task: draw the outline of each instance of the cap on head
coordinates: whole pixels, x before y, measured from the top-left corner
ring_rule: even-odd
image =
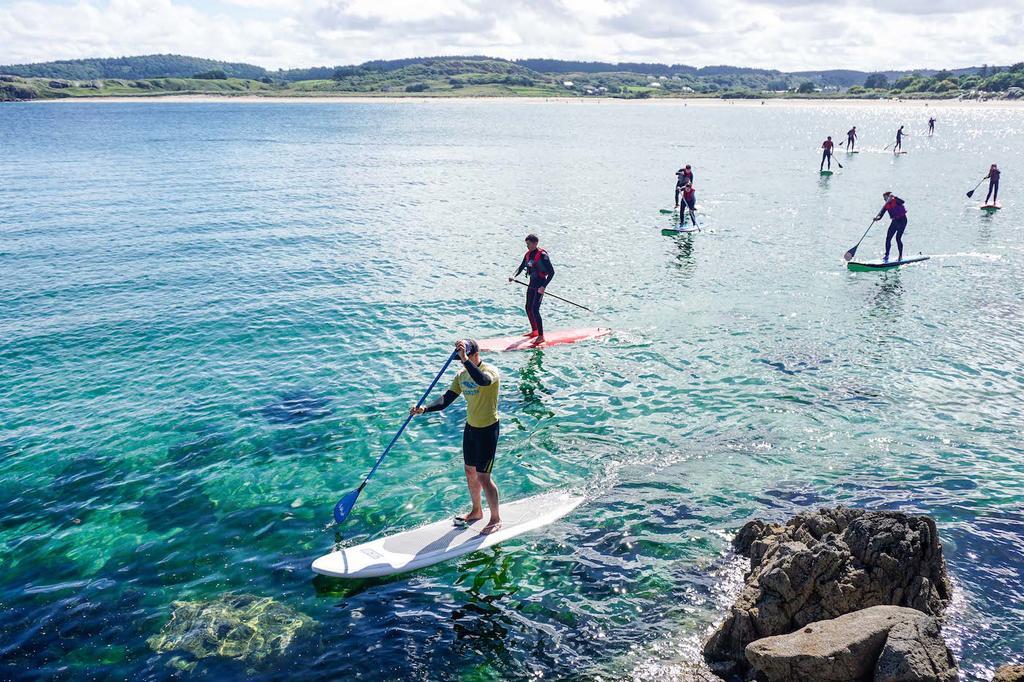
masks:
[[[685,169],[689,170],[690,168],[691,170],[691,166],[688,163],[685,167]]]
[[[885,191],[884,193],[883,191],[883,197],[887,198],[891,196],[893,192],[889,191]]]
[[[475,340],[471,339],[465,339],[464,341],[466,354],[471,355],[475,354],[479,352],[479,345]]]
[[[535,244],[539,243],[539,239],[536,235],[531,233],[526,236],[525,240],[526,242]]]

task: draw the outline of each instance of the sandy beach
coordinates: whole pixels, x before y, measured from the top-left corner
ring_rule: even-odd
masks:
[[[971,109],[983,108],[1008,109],[1024,109],[1024,100],[981,100],[853,99],[803,99],[797,98],[771,99],[665,98],[652,99],[524,97],[363,96],[350,95],[297,97],[209,95],[188,95],[103,97],[82,97],[40,100],[32,100],[41,103],[70,103],[74,102],[117,103],[133,102],[144,103],[275,103],[279,104],[388,103],[424,104],[453,102],[510,103],[529,103],[544,102],[586,106],[599,105],[626,105],[704,107],[731,107],[790,106],[801,107],[838,106],[854,108],[865,108],[896,105],[911,108],[927,109],[937,107]]]

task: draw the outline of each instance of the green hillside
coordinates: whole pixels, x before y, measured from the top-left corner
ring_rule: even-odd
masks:
[[[1006,67],[981,67],[942,71],[868,73],[854,70],[831,70],[788,73],[782,71],[726,66],[695,67],[677,64],[583,62],[545,59],[509,60],[478,56],[431,57],[367,62],[359,65],[268,71],[258,66],[173,55],[151,55],[110,59],[86,59],[0,67],[0,101],[83,97],[120,97],[189,94],[254,95],[273,97],[333,96],[412,96],[457,97],[463,96],[572,97],[602,96],[624,98],[705,97],[742,98],[799,97],[921,98],[992,97],[1016,98],[1024,96],[1024,63]]]

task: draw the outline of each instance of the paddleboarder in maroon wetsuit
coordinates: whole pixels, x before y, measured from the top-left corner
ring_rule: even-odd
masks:
[[[834,145],[831,136],[828,136],[826,140],[822,144],[823,153],[819,171],[823,170],[827,160],[829,171],[831,168],[831,158]]]
[[[891,222],[887,232],[883,262],[888,262],[892,240],[894,236],[897,243],[899,255],[898,260],[902,261],[903,249],[902,235],[907,225],[907,211],[902,199],[888,191],[882,194],[886,202],[873,221],[881,220],[884,214],[888,211]]]
[[[990,182],[984,205],[995,205],[997,202],[999,186],[999,182],[1001,173],[996,164],[992,164],[988,174],[984,179],[989,179]],[[991,204],[989,203],[991,198]]]
[[[675,192],[675,201],[674,206],[679,209],[679,196],[683,188],[687,183],[692,184],[693,180],[693,172],[691,167],[688,163],[686,166],[676,171],[677,182]]]
[[[531,325],[531,332],[529,336],[535,339],[534,343],[538,345],[544,342],[544,332],[540,309],[546,286],[550,283],[554,276],[555,270],[546,251],[538,247],[539,239],[535,234],[529,234],[525,239],[528,250],[514,275],[509,278],[510,282],[523,271],[525,270],[529,278],[526,299],[525,309]]]

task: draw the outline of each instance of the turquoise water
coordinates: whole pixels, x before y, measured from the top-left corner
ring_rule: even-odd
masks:
[[[452,101],[413,103],[117,103],[5,104],[0,115],[0,676],[160,679],[180,674],[146,643],[168,621],[173,602],[248,593],[272,598],[316,620],[284,654],[253,663],[213,657],[200,660],[192,675],[435,680],[583,676],[669,678],[683,667],[733,594],[742,564],[727,554],[730,534],[753,515],[781,519],[809,506],[837,503],[927,513],[937,518],[958,594],[946,631],[969,679],[980,679],[1024,648],[1024,449],[1021,445],[1024,260],[1019,194],[1024,110],[944,106],[736,105]],[[545,531],[415,574],[353,584],[314,578],[308,563],[332,547],[331,507],[363,476],[459,337],[506,335],[523,329],[522,290],[503,281],[518,263],[527,231],[538,231],[558,270],[551,291],[596,308],[595,316],[550,299],[543,304],[548,328],[603,325],[617,330],[610,340],[489,358],[503,372],[503,431],[495,479],[507,500],[566,486],[586,492],[586,505]],[[342,533],[346,544],[465,511],[459,442],[464,406],[415,422],[363,494]],[[866,229],[887,188],[908,200],[907,252],[933,255],[927,262],[890,273],[848,273],[840,257]],[[703,233],[663,238],[676,167],[694,164]],[[818,176],[819,144],[857,124],[864,149],[827,180]],[[1004,169],[1002,212],[988,216],[964,196],[994,161]],[[938,118],[938,135],[909,137],[905,157],[881,152],[900,123],[920,133],[930,112]],[[880,256],[883,226],[876,226],[857,255]]]

